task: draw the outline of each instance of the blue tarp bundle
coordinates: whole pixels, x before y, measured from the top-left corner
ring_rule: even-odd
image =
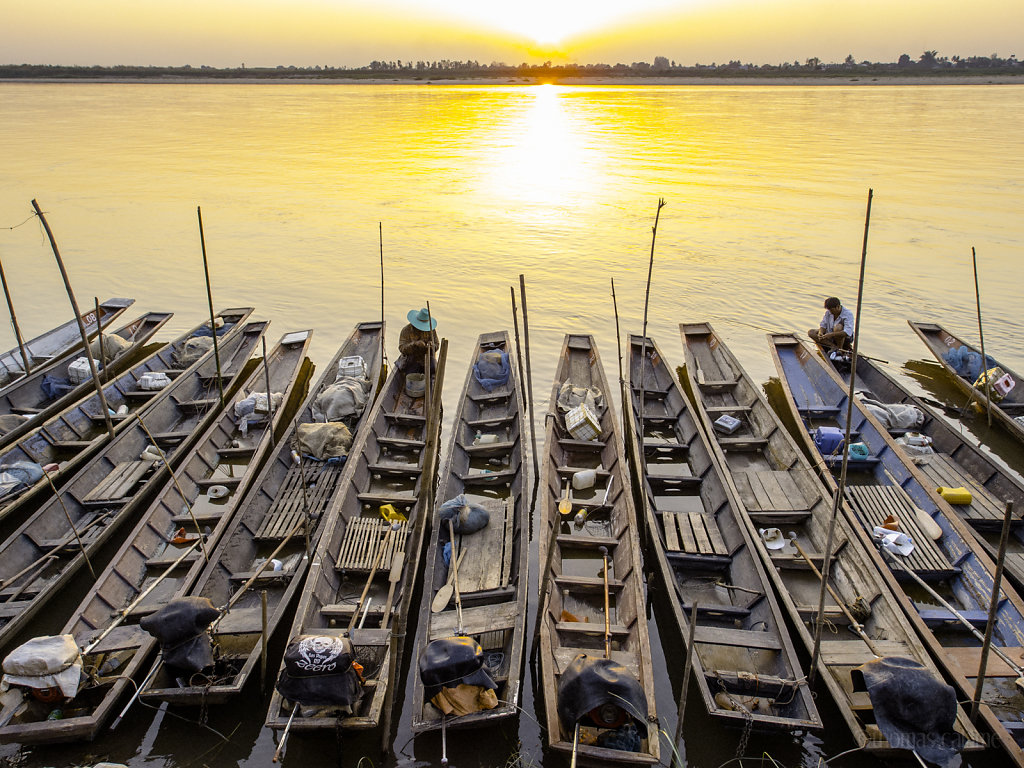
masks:
[[[982,372],[981,354],[965,346],[950,348],[943,358],[958,374],[973,384]],[[986,356],[988,363],[984,368],[987,370],[997,365],[996,361],[990,356]]]
[[[487,392],[508,381],[510,374],[510,367],[508,353],[492,351],[481,353],[473,369],[474,377]]]

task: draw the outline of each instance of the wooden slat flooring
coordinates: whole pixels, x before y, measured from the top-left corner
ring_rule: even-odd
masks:
[[[135,485],[153,466],[154,462],[147,460],[134,460],[118,463],[111,472],[81,500],[83,504],[96,504],[123,499],[133,489]]]
[[[348,522],[335,565],[338,570],[357,571],[370,571],[377,561],[378,552],[385,547],[378,566],[378,571],[387,572],[396,553],[405,550],[405,545],[409,530],[408,522],[399,523],[399,528],[389,535],[389,523],[382,517],[358,517]]]
[[[255,535],[256,540],[266,540],[283,539],[302,520],[306,506],[314,516],[319,516],[332,495],[342,472],[343,467],[340,463],[329,464],[308,459],[303,459],[303,467],[295,465],[289,468],[284,481]],[[308,484],[304,495],[302,487],[303,473]]]
[[[846,487],[846,496],[860,518],[870,528],[881,526],[887,515],[893,515],[899,521],[900,531],[907,534],[914,542],[914,551],[902,560],[908,568],[923,576],[928,575],[939,578],[949,577],[957,573],[957,569],[953,567],[936,542],[922,532],[917,521],[916,507],[906,491],[897,486],[882,486],[869,485]]]
[[[677,551],[689,554],[729,556],[729,551],[722,537],[716,521],[712,518],[700,512],[664,512],[662,517],[667,549],[671,551]]]
[[[967,520],[1002,521],[1005,510],[1003,504],[998,500],[974,478],[967,474],[965,470],[953,462],[947,455],[937,453],[913,458],[914,462],[936,487],[966,487],[972,494],[972,503],[968,505],[957,505],[956,508]]]
[[[766,512],[807,510],[807,504],[801,492],[788,472],[782,471],[748,471],[735,471],[733,475],[743,503],[747,510],[753,512]]]

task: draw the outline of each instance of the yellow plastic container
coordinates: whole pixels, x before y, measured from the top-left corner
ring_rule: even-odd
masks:
[[[951,504],[960,505],[967,505],[972,503],[972,496],[969,490],[962,486],[954,488],[938,487],[937,491],[945,501]]]

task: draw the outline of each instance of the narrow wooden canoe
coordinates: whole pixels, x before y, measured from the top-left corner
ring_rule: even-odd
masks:
[[[46,367],[55,359],[60,358],[73,349],[81,349],[81,336],[77,320],[73,319],[52,329],[25,343],[25,350],[28,355],[32,371]],[[4,371],[7,379],[0,390],[1,396],[7,387],[22,377],[26,371],[21,349],[16,346],[10,350],[0,355],[0,370]],[[128,298],[113,298],[100,303],[99,324],[105,329],[136,300]],[[95,336],[97,329],[97,318],[95,308],[91,308],[80,315],[88,337]]]
[[[562,753],[573,753],[575,730],[579,730],[578,760],[587,764],[654,765],[660,758],[651,654],[644,603],[644,586],[637,517],[631,495],[620,428],[593,336],[567,335],[559,358],[546,425],[545,448],[539,494],[542,525],[539,532],[540,579],[548,582],[540,621],[540,668],[548,739],[552,748]],[[565,414],[558,408],[559,393],[565,383],[580,389],[597,388],[602,396],[597,404],[600,436],[593,440],[578,440],[567,430]],[[614,676],[634,694],[627,705],[612,691],[593,708],[601,711],[603,728],[580,707],[588,707],[588,699],[571,696],[581,678],[593,683]],[[626,751],[603,745],[633,724],[640,739],[639,751]],[[574,473],[593,469],[598,480],[590,491],[569,491]],[[613,675],[602,675],[598,665],[606,663],[606,620],[610,634]],[[559,502],[568,497],[573,514],[560,515]],[[605,558],[600,549],[607,550],[608,613],[605,609]],[[576,523],[577,512],[582,512],[586,519]],[[559,717],[560,702],[568,717]]]
[[[91,378],[73,386],[62,394],[52,398],[48,397],[41,386],[45,376],[67,379],[68,367],[79,355],[65,356],[44,370],[34,371],[0,393],[0,415],[23,416],[23,421],[0,436],[0,448],[10,444],[48,418],[84,397],[96,388]],[[110,336],[119,338],[127,345],[111,360],[97,372],[104,385],[138,359],[140,353],[156,332],[171,318],[173,313],[150,312],[111,332],[104,328],[103,338]]]
[[[183,458],[197,438],[222,409],[216,384],[216,366],[211,354],[204,362],[160,391],[140,421],[140,413],[131,417],[132,424],[118,434],[92,462],[72,477],[57,495],[41,505],[0,547],[0,649],[9,646],[14,635],[84,566],[86,556],[92,558],[125,522],[138,514],[149,495],[169,477],[165,462],[141,455],[151,443],[146,433],[147,428],[172,465]],[[227,341],[221,351],[221,368],[228,394],[266,329],[267,322],[249,323],[241,332]]]
[[[880,366],[865,358],[859,358],[857,365],[857,390],[880,403],[913,405],[924,414],[924,423],[912,430],[930,438],[933,454],[917,455],[908,451],[908,457],[929,480],[931,487],[966,488],[971,494],[971,503],[950,505],[952,509],[968,526],[990,557],[995,560],[1006,502],[1012,502],[1015,513],[1005,563],[1006,572],[1018,591],[1024,590],[1024,528],[1020,521],[1020,513],[1024,511],[1024,484],[979,446],[971,442],[920,398],[914,395]],[[839,372],[830,365],[825,365],[845,387],[849,384],[849,372]],[[893,438],[904,437],[909,429],[888,429]]]
[[[407,629],[408,615],[417,576],[437,468],[440,390],[443,385],[447,341],[442,340],[430,405],[425,396],[411,397],[405,390],[405,373],[393,368],[368,418],[368,425],[346,463],[343,493],[337,494],[327,516],[289,636],[292,641],[301,636],[348,637],[364,678],[351,712],[342,712],[332,707],[297,706],[274,689],[267,718],[267,726],[277,731],[289,727],[291,733],[373,729],[380,725],[386,735]],[[381,506],[390,505],[407,519],[394,531],[382,517]],[[392,583],[389,578],[396,556],[405,560]],[[368,582],[370,586],[366,601],[359,600]],[[355,613],[357,626],[347,629]]]
[[[283,619],[303,581],[310,561],[305,548],[307,537],[311,550],[316,548],[327,511],[337,494],[343,492],[344,463],[303,458],[301,467],[293,461],[292,444],[295,424],[314,423],[313,404],[325,388],[334,383],[340,358],[359,356],[365,361],[371,384],[364,410],[351,426],[355,444],[368,421],[379,385],[383,350],[382,322],[359,323],[312,388],[286,434],[240,506],[241,510],[211,554],[211,560],[187,594],[209,598],[216,607],[236,603],[211,632],[220,655],[214,673],[179,682],[159,658],[140,693],[143,699],[185,705],[220,704],[238,695],[261,662],[263,630],[260,592],[267,592],[267,637],[271,636]],[[240,594],[269,555],[282,562],[281,570],[265,570]],[[308,519],[308,531],[298,525]]]
[[[517,714],[522,673],[527,604],[529,537],[528,467],[523,393],[514,366],[514,356],[507,331],[481,334],[474,350],[454,423],[445,466],[441,474],[425,567],[416,643],[409,674],[413,677],[412,732],[417,733],[438,729],[442,723],[442,711],[426,698],[418,664],[430,642],[454,636],[469,636],[482,648],[489,677],[499,686],[495,692],[498,703],[494,708],[446,718],[447,729],[485,725]],[[462,495],[469,504],[478,505],[489,512],[487,526],[473,533],[456,534],[456,553],[466,552],[458,573],[461,604],[461,628],[454,596],[435,613],[431,603],[450,575],[441,539],[448,539],[447,527],[439,522],[437,507]],[[488,390],[474,374],[475,366],[483,353],[506,353],[509,363],[509,380]]]
[[[854,397],[851,441],[866,445],[869,457],[850,461],[843,510],[866,548],[874,547],[870,530],[891,513],[899,520],[900,530],[912,537],[915,548],[901,564],[932,584],[969,623],[984,629],[993,586],[994,563],[974,539],[966,525],[934,491],[931,485],[881,426]],[[845,428],[849,397],[812,350],[793,334],[769,334],[769,340],[789,408],[798,425],[797,434],[809,456],[813,456],[831,493],[837,484],[833,474],[841,465],[841,456],[817,451],[812,434],[819,425]],[[981,642],[947,608],[935,605],[898,564],[882,568],[881,556],[876,553],[879,569],[937,662],[964,699],[973,698],[980,661]],[[990,656],[980,711],[985,723],[1017,766],[1024,766],[1024,719],[1014,681],[1021,671]],[[1024,659],[1024,600],[1004,581],[993,634],[993,646],[1012,659]],[[927,514],[941,530],[941,538],[935,542],[920,529],[917,508]]]
[[[268,449],[275,427],[282,421],[300,366],[304,361],[312,331],[286,334],[267,356],[265,370],[262,365],[254,369],[232,400],[236,402],[266,389],[283,395],[283,404],[270,418],[248,423],[244,431],[233,407],[226,408],[205,431],[162,488],[61,632],[73,636],[83,654],[83,666],[92,673],[75,698],[56,705],[39,702],[29,696],[29,708],[0,730],[0,741],[26,743],[91,740],[110,719],[122,695],[136,688],[133,681],[144,668],[158,641],[138,625],[140,620],[186,592],[214,552],[217,542],[238,508]],[[60,718],[49,717],[55,708],[60,711]],[[174,541],[183,533],[187,543]]]
[[[58,464],[58,469],[49,475],[57,488],[96,453],[109,440],[99,394],[92,393],[47,420],[0,451],[0,469],[16,462],[31,462],[39,465]],[[138,381],[146,373],[163,373],[170,378],[176,378],[202,362],[203,358],[182,366],[175,355],[188,339],[205,332],[209,325],[208,320],[183,334],[104,386],[103,390],[108,409],[122,414],[110,416],[116,434],[131,422],[130,415],[145,410],[159,392],[139,388]],[[52,490],[45,478],[30,486],[16,489],[0,497],[0,521],[20,519]],[[238,308],[221,311],[217,316],[223,323],[219,343],[224,344],[241,330],[253,308]]]
[[[693,605],[698,605],[692,670],[709,714],[738,726],[750,722],[758,730],[822,728],[822,724],[783,616],[735,495],[700,423],[700,417],[692,412],[673,372],[653,340],[632,334],[629,339],[630,446],[633,465],[639,471],[639,489],[655,563],[663,582],[679,637],[684,647],[689,635]],[[749,436],[739,435],[723,440],[736,453],[752,450]],[[709,380],[704,386],[717,389],[723,382]]]
[[[792,542],[778,549],[768,549],[758,531],[780,528],[786,540],[792,535],[820,573],[832,511],[832,499],[810,464],[763,395],[709,323],[680,325],[686,356],[686,385],[719,460],[729,469],[728,478],[744,512],[749,532],[810,659],[812,654],[821,580]],[[913,659],[938,678],[942,677],[879,571],[880,566],[862,544],[848,521],[841,514],[836,520],[828,585],[833,594],[826,596],[824,620],[844,631],[823,634],[820,650],[820,674],[857,746],[881,757],[907,754],[902,750],[894,750],[878,729],[870,699],[865,692],[854,692],[851,670],[881,654]],[[967,740],[965,751],[982,750],[982,738],[961,707],[957,714],[956,728]],[[727,414],[742,422],[736,432],[728,436],[715,428],[712,422]],[[852,631],[844,606],[860,623],[873,648]]]
[[[939,324],[915,321],[907,321],[945,370],[949,372],[960,389],[978,402],[983,410],[987,410],[989,399],[986,395],[984,386],[979,389],[974,387],[977,376],[970,378],[957,369],[955,362],[959,356],[973,355],[977,362],[977,369],[982,372],[980,347],[968,343]],[[988,354],[986,369],[998,366],[1012,377],[1016,385],[999,401],[993,396],[991,403],[991,411],[1008,432],[1024,442],[1024,376],[1004,366]]]

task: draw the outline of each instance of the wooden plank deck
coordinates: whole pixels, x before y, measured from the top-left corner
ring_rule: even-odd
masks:
[[[953,462],[947,455],[937,453],[913,458],[914,462],[936,487],[966,487],[972,494],[972,503],[968,505],[957,505],[956,509],[969,521],[1002,522],[1005,510],[1003,503],[998,500],[973,477],[967,474],[965,470]]]
[[[324,505],[331,496],[342,473],[343,465],[339,463],[328,464],[304,458],[302,467],[295,465],[289,468],[284,481],[272,504],[267,511],[255,535],[256,540],[262,541],[283,539],[303,519],[304,509],[308,508],[314,515],[322,514]],[[304,474],[307,484],[305,494],[303,493],[302,480]]]
[[[132,460],[118,463],[108,475],[81,500],[83,504],[92,505],[123,500],[148,471],[154,466],[155,462],[147,460]]]
[[[389,534],[390,524],[381,517],[358,517],[348,522],[335,565],[337,570],[356,571],[370,571],[377,562],[378,554],[384,546],[378,566],[378,572],[387,572],[396,553],[405,551],[409,528],[408,522],[400,523],[398,529]]]
[[[513,542],[511,532],[513,511],[510,504],[503,500],[486,499],[479,503],[489,512],[489,523],[482,529],[472,534],[462,534],[458,536],[459,548],[465,548],[467,555],[459,568],[460,591],[464,594],[500,588],[508,584]]]
[[[666,541],[667,550],[697,555],[715,555],[728,557],[730,553],[722,537],[716,521],[703,512],[664,512],[662,518]]]
[[[861,520],[870,528],[881,525],[887,516],[892,515],[898,520],[900,531],[907,534],[914,542],[914,549],[903,561],[906,566],[923,577],[948,578],[959,572],[954,568],[937,543],[922,531],[917,520],[916,506],[905,490],[897,486],[885,486],[867,485],[846,487],[846,496]]]

